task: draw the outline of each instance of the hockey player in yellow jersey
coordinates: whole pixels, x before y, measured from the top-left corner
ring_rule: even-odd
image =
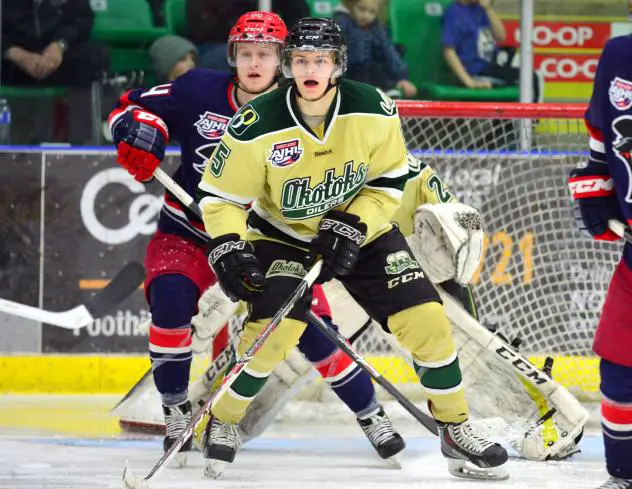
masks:
[[[358,302],[412,354],[432,412],[439,425],[442,451],[453,475],[469,478],[498,479],[508,477],[501,467],[508,459],[505,449],[479,435],[471,425],[449,322],[443,311],[439,296],[414,258],[401,232],[390,221],[401,202],[402,192],[410,171],[395,102],[374,87],[342,79],[346,66],[346,45],[337,24],[328,19],[300,19],[289,35],[282,55],[283,74],[292,80],[291,86],[266,94],[240,109],[207,165],[198,191],[206,229],[210,236],[209,261],[225,293],[234,300],[248,300],[250,311],[237,351],[241,356],[296,286],[306,270],[320,257],[324,263],[318,283],[337,278]],[[233,461],[240,444],[236,425],[272,370],[295,346],[305,326],[306,303],[297,305],[275,330],[213,409],[211,422],[207,425],[204,454],[212,471],[221,472],[224,463]]]

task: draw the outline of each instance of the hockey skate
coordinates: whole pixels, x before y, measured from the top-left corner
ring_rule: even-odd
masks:
[[[478,434],[469,420],[459,424],[445,423],[438,423],[440,435],[442,453],[448,460],[449,472],[456,477],[469,479],[488,480],[503,480],[509,477],[508,473],[501,466],[509,459],[506,450],[498,444],[490,441]]]
[[[405,447],[405,443],[403,439],[394,428],[381,406],[378,410],[366,418],[357,418],[358,423],[377,452],[382,459],[388,460],[389,464],[397,468],[402,467],[398,456]]]
[[[632,479],[622,479],[613,477],[609,477],[611,478],[597,489],[632,489]]]
[[[166,435],[164,439],[163,447],[165,452],[168,450],[191,420],[192,416],[192,412],[191,401],[187,401],[177,406],[163,406],[163,411],[165,419],[166,431]],[[187,457],[187,452],[192,449],[192,440],[190,437],[184,444],[174,459],[177,465],[182,468],[186,465]]]
[[[206,477],[214,479],[220,478],[227,463],[232,463],[241,445],[241,438],[238,431],[238,427],[237,423],[224,423],[212,416],[206,427],[204,438],[204,445],[203,454],[205,459],[205,468],[204,473]]]

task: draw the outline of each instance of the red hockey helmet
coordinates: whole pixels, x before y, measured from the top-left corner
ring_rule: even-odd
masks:
[[[228,41],[228,61],[230,66],[236,66],[235,59],[235,43],[242,42],[257,43],[278,44],[280,48],[284,43],[288,32],[287,28],[283,20],[275,13],[260,11],[254,11],[243,14],[232,28],[229,34]]]

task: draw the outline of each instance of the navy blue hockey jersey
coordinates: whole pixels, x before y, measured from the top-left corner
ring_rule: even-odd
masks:
[[[622,213],[628,224],[632,226],[632,50],[632,34],[610,39],[605,46],[598,64],[591,101],[585,116],[588,129],[590,133],[590,160],[596,163],[606,164],[612,177]],[[624,258],[628,266],[632,269],[632,246],[625,244]]]
[[[167,125],[171,139],[176,139],[181,145],[181,164],[174,174],[172,178],[194,197],[207,161],[226,130],[230,120],[238,109],[235,86],[232,82],[232,75],[208,69],[193,69],[178,78],[173,83],[156,86],[146,90],[138,89],[127,92],[120,101],[121,107],[139,106],[161,118]],[[163,232],[179,235],[203,243],[207,238],[202,221],[185,207],[167,191],[158,222],[158,229]]]

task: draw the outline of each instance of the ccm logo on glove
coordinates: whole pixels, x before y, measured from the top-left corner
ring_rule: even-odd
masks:
[[[611,177],[607,176],[582,176],[582,177],[569,178],[569,189],[574,199],[609,196],[614,194],[614,183]]]

